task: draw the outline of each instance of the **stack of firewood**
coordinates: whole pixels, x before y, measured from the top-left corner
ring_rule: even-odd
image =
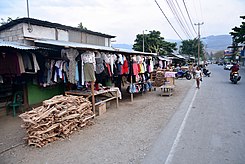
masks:
[[[153,86],[158,87],[163,85],[164,83],[164,71],[160,70],[157,70],[156,72],[156,76],[154,81]]]
[[[26,141],[28,145],[33,145],[37,147],[42,147],[48,143],[52,142],[58,139],[63,138],[69,137],[70,134],[79,129],[87,125],[94,124],[91,120],[95,115],[92,111],[92,106],[91,102],[81,96],[76,96],[68,95],[64,96],[60,95],[52,98],[43,102],[43,105],[32,110],[24,113],[20,115],[21,118],[25,123],[21,126],[26,129],[27,135]]]

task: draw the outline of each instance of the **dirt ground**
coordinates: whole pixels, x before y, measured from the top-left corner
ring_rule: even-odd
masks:
[[[133,103],[130,100],[130,95],[123,94],[123,97],[129,97],[119,101],[119,108],[116,108],[115,102],[111,102],[109,108],[105,114],[98,116],[94,119],[95,124],[76,132],[68,139],[56,141],[42,148],[37,148],[28,146],[24,143],[25,131],[19,126],[23,123],[19,117],[5,116],[3,113],[0,117],[0,164],[54,164],[67,163],[74,164],[81,163],[92,164],[103,163],[107,164],[118,163],[141,163],[141,161],[148,152],[157,137],[176,111],[188,91],[194,83],[194,80],[179,79],[175,81],[176,85],[172,96],[160,96],[160,89],[150,92],[135,95]]]

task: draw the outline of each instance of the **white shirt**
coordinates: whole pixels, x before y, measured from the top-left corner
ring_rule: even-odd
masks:
[[[195,77],[198,78],[202,77],[201,76],[201,72],[202,74],[201,70],[197,70],[195,71],[196,73]]]

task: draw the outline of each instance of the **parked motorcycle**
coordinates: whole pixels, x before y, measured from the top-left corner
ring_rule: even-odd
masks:
[[[239,82],[241,78],[241,75],[240,77],[238,72],[233,72],[231,75],[230,79],[232,83],[237,84],[238,80]]]
[[[187,78],[185,79],[190,80],[192,77],[189,71],[185,71],[182,70],[178,71],[175,75],[175,76],[177,79],[180,78]]]
[[[203,68],[203,74],[206,76],[210,77],[211,72],[207,69],[205,68]]]

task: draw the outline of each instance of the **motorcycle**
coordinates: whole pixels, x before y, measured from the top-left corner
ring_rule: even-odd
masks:
[[[185,79],[190,80],[192,77],[189,71],[185,71],[182,70],[178,71],[175,75],[175,76],[177,79],[180,78],[187,78]]]
[[[203,68],[203,74],[206,76],[210,77],[211,72],[207,69],[205,68]]]
[[[230,79],[232,83],[237,84],[238,80],[239,82],[241,78],[241,75],[240,77],[238,72],[233,72],[232,74],[231,72],[231,76]]]

